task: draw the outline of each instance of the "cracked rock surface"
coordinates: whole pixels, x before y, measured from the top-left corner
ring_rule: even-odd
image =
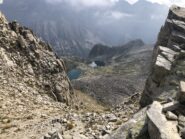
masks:
[[[171,98],[175,99],[177,95],[180,91],[180,82],[183,82],[185,79],[185,13],[184,15],[185,9],[174,5],[170,9],[167,19],[164,26],[162,27],[158,37],[158,40],[155,46],[153,54],[153,62],[152,69],[148,78],[146,84],[140,103],[143,106],[145,106],[152,103],[153,100],[167,101],[170,97]]]

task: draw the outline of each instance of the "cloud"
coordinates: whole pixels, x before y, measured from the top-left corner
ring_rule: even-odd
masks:
[[[139,1],[139,0],[45,0],[50,3],[60,3],[64,2],[76,7],[103,7],[112,6],[117,2],[122,1],[126,1],[131,4],[134,4]],[[162,5],[171,6],[173,4],[179,5],[180,6],[184,6],[185,8],[185,0],[145,0],[152,3],[157,3]],[[0,0],[0,2],[1,4],[3,0]],[[141,1],[142,1],[144,0],[140,0]]]
[[[119,1],[120,0],[46,0],[47,2],[52,3],[61,3],[63,2],[68,3],[73,6],[78,7],[105,7],[114,5],[115,3]]]
[[[102,10],[101,12],[99,11],[94,14],[96,17],[105,18],[103,19],[109,20],[114,19],[119,20],[123,18],[128,18],[134,16],[131,14],[122,12],[114,10],[109,10],[111,11],[107,11],[102,13]]]
[[[78,5],[76,6],[81,5],[82,5],[86,7],[98,6],[103,7],[101,6],[105,7],[114,5],[115,3],[119,1],[120,0],[70,0],[73,5]]]
[[[156,15],[152,14],[151,16],[150,14],[150,19],[153,20],[162,20],[164,16],[160,15]]]
[[[176,5],[185,7],[185,0],[145,0],[152,3],[157,3],[163,5],[169,6],[169,7],[174,4],[176,4]],[[124,0],[131,4],[134,4],[140,0]]]
[[[131,4],[133,4],[137,2],[139,0],[124,0]]]
[[[120,22],[124,20],[128,20],[126,19],[133,17],[134,15],[127,13],[114,10],[110,10],[110,11],[101,12],[99,11],[94,14],[98,20],[97,21],[97,25],[102,26],[102,25],[106,25],[115,24]]]
[[[131,17],[133,15],[125,13],[117,11],[112,11],[111,13],[110,11],[110,16],[113,17],[113,18],[118,20],[125,17]]]
[[[184,6],[185,8],[185,1],[183,0],[146,0],[153,3],[157,3],[163,5],[170,6],[174,4],[181,6]]]
[[[152,3],[158,3],[158,4],[170,6],[171,5],[171,1],[169,0],[146,0]]]
[[[0,4],[3,4],[3,0],[0,0]]]

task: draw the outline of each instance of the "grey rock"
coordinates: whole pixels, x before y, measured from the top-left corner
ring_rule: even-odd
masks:
[[[161,68],[161,70],[165,69],[166,71],[170,71],[171,69],[171,62],[169,61],[164,57],[160,55],[158,55],[155,65],[156,67],[154,68]]]
[[[21,48],[26,48],[27,44],[27,43],[23,37],[24,36],[18,36],[18,41]]]
[[[166,118],[169,120],[177,120],[178,118],[175,114],[169,111],[166,113]]]
[[[180,91],[184,93],[185,93],[185,82],[184,81],[180,81]]]
[[[181,42],[182,44],[185,40],[185,36],[182,32],[178,31],[173,31],[171,35],[172,37],[172,41],[173,41],[180,44]]]
[[[151,73],[147,80],[140,102],[141,106],[144,107],[150,104],[155,100],[160,101],[167,101],[168,97],[172,97],[172,99],[176,99],[178,95],[178,91],[179,85],[177,84],[185,74],[185,70],[183,62],[185,59],[185,57],[183,53],[184,46],[185,40],[185,13],[184,15],[185,8],[180,7],[176,6],[172,6],[169,11],[169,13],[166,21],[164,26],[161,29],[153,54],[153,61],[151,71]],[[185,100],[183,96],[183,93],[179,93],[179,100],[181,101]],[[175,81],[175,84],[172,84],[171,81]]]
[[[168,121],[162,113],[162,105],[158,102],[154,101],[147,112],[147,116],[149,120],[148,123],[148,130],[150,137],[150,139],[181,139],[181,138],[178,133],[177,126],[177,122],[172,122]]]
[[[42,139],[63,139],[62,135],[60,133],[56,132],[52,132],[54,131],[50,132],[46,135],[41,138]]]
[[[171,47],[174,51],[179,52],[181,51],[181,48],[177,45],[173,44],[175,45],[172,45]]]
[[[104,116],[108,119],[109,122],[115,122],[119,119],[113,114],[108,114]]]
[[[184,81],[180,81],[180,88],[179,97],[179,101],[183,103],[185,102],[185,82]]]
[[[51,136],[48,134],[47,134],[42,138],[47,139],[51,139]]]
[[[178,118],[179,126],[180,126],[184,128],[185,126],[185,116],[181,115],[180,114]]]
[[[180,107],[180,106],[179,102],[173,102],[175,101],[168,103],[167,103],[163,105],[163,112],[172,111],[173,111]]]
[[[172,19],[172,23],[175,28],[180,31],[183,31],[185,34],[185,22],[178,20]]]
[[[147,108],[145,108],[141,110],[132,117],[134,118],[131,118],[128,122],[124,123],[121,127],[109,135],[107,135],[102,139],[129,139],[127,138],[134,139],[136,138],[141,139],[148,139],[149,137],[147,131],[147,121],[146,112]]]
[[[179,54],[178,53],[174,51],[169,48],[161,46],[159,46],[159,53],[160,53],[165,57],[171,62],[172,62],[176,59],[174,59],[175,55]]]
[[[180,130],[181,137],[184,138],[185,138],[185,128],[184,128]]]
[[[70,135],[66,134],[67,135],[63,135],[63,139],[72,139],[74,138]]]
[[[63,139],[62,135],[60,133],[56,132],[51,136],[51,139]]]

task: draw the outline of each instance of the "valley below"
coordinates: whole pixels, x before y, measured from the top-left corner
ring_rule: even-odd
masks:
[[[70,63],[69,70],[71,66],[76,69],[76,74],[81,73],[77,79],[73,79],[72,82],[74,88],[83,92],[90,95],[98,101],[109,107],[115,106],[120,104],[127,98],[137,94],[141,94],[145,84],[146,79],[149,74],[150,64],[152,60],[152,51],[153,47],[145,45],[141,40],[136,40],[128,43],[120,47],[122,50],[118,53],[112,54],[106,53],[106,55],[100,55],[86,59],[87,60],[80,60],[75,62],[75,60],[70,60],[73,62],[68,62],[70,57],[66,62]],[[102,65],[93,67],[91,64],[99,61],[99,63],[105,63]],[[102,48],[99,52],[94,51],[94,53],[101,53],[100,51],[105,52]],[[114,47],[111,49],[119,49],[119,47]],[[68,64],[66,64],[66,65],[68,69]],[[111,47],[106,46],[109,48]],[[74,69],[71,70],[74,71]],[[65,57],[64,60],[65,61]]]

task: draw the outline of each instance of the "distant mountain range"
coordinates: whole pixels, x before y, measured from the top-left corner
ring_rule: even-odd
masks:
[[[86,57],[93,46],[98,43],[115,46],[120,45],[134,39],[140,38],[148,43],[153,43],[155,40],[158,32],[165,18],[168,11],[168,8],[163,5],[155,4],[142,0],[139,1],[133,5],[130,4],[123,0],[118,2],[114,5],[109,7],[103,8],[97,7],[93,7],[81,9],[76,9],[71,5],[65,2],[57,3],[49,3],[45,0],[34,0],[30,1],[26,0],[19,0],[15,2],[14,0],[5,0],[1,6],[0,4],[0,9],[7,16],[9,20],[16,20],[24,25],[28,26],[33,29],[36,33],[46,41],[50,43],[55,51],[59,56],[68,55],[74,55],[84,57]]]
[[[145,45],[143,41],[138,39],[139,40],[135,40],[128,42],[128,43],[121,46],[110,47],[105,45],[99,44],[95,45],[91,50],[89,54],[89,58],[97,60],[109,60],[107,59],[111,58],[116,55],[120,55],[127,54],[129,51],[134,50],[142,49],[140,48],[145,46],[143,45]]]

